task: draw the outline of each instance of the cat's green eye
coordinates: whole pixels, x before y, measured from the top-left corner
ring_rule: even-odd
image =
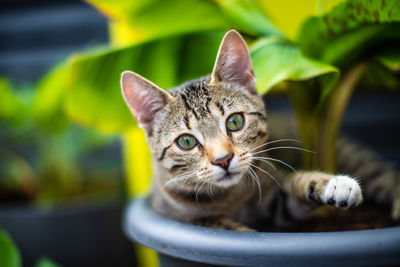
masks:
[[[242,128],[244,124],[244,117],[242,113],[237,113],[230,115],[226,121],[226,127],[228,131],[237,131],[241,129],[243,129]]]
[[[176,141],[177,146],[181,149],[184,150],[190,150],[194,148],[198,143],[196,138],[193,136],[188,134],[184,134],[184,135],[179,136]]]

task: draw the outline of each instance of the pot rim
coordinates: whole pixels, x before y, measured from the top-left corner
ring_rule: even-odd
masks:
[[[219,264],[235,266],[261,266],[267,264],[272,265],[318,265],[328,266],[340,264],[358,266],[400,264],[400,227],[396,227],[380,229],[328,232],[297,233],[243,232],[208,228],[175,221],[155,213],[150,207],[148,197],[140,197],[133,200],[126,206],[124,214],[124,231],[128,238],[163,254],[183,259],[211,264]]]

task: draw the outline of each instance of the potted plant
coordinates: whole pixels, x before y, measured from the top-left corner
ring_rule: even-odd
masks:
[[[380,86],[388,85],[382,77],[391,77],[391,86],[398,89],[398,77],[389,71],[399,70],[398,43],[400,35],[400,7],[396,1],[372,0],[326,1],[311,2],[300,7],[288,7],[279,1],[179,1],[121,1],[114,3],[97,0],[88,0],[91,4],[110,17],[110,33],[112,41],[110,47],[74,56],[64,70],[69,73],[65,81],[67,89],[65,107],[70,118],[104,130],[122,133],[127,182],[130,195],[147,190],[150,178],[149,152],[142,133],[134,123],[121,97],[118,81],[121,71],[128,69],[133,70],[155,82],[163,88],[168,88],[187,80],[207,74],[211,69],[220,39],[227,29],[235,28],[245,36],[249,44],[259,92],[263,94],[275,91],[286,92],[290,98],[295,112],[301,138],[306,148],[318,152],[315,158],[304,155],[304,167],[335,171],[335,142],[347,104],[360,79],[373,81]],[[315,264],[329,261],[335,255],[347,255],[351,263],[363,256],[387,256],[388,262],[368,261],[377,264],[397,262],[399,228],[354,232],[341,233],[295,234],[270,235],[263,233],[247,234],[207,229],[181,224],[153,214],[144,200],[138,200],[126,209],[125,228],[128,236],[163,253],[192,260],[215,264],[242,264],[259,265],[263,259],[277,263],[286,255],[292,255],[294,259],[304,263],[298,253],[303,253],[300,247],[285,254],[257,254],[260,250],[267,247],[254,245],[254,254],[246,254],[246,249],[254,242],[276,238],[289,245],[296,240],[297,244],[304,244],[326,238],[333,242],[331,246],[321,247],[321,261],[310,261]],[[348,241],[349,237],[367,244],[366,240],[380,240],[364,250],[372,253],[365,254],[353,249],[355,244]],[[205,259],[215,256],[213,242],[221,247],[222,258],[224,252],[236,261],[209,261]],[[195,242],[194,237],[207,242],[207,246],[197,248],[188,243],[188,239]],[[384,254],[378,247],[381,241],[391,246],[389,254]],[[248,262],[243,257],[260,255],[260,261]],[[235,242],[243,246],[241,252],[233,247]],[[343,249],[336,250],[334,238]],[[150,224],[156,228],[151,233],[147,228]],[[325,253],[330,249],[337,252],[329,255]],[[235,253],[229,254],[224,245]],[[182,235],[184,239],[176,239],[177,235]],[[167,230],[173,231],[171,235],[166,234]],[[188,253],[180,254],[184,250]]]

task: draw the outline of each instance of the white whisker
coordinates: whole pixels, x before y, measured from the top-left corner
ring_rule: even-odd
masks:
[[[266,159],[265,161],[263,156],[261,160],[261,157],[251,157],[252,159],[259,160],[263,162],[268,164],[272,168],[275,170],[276,170],[276,168],[272,163],[267,160]]]
[[[260,204],[261,200],[262,192],[258,176],[254,170],[249,166],[249,170],[253,173],[254,177],[255,175],[254,180],[256,181],[258,188],[259,195],[259,199],[258,203]]]
[[[254,185],[254,179],[252,173],[248,171],[247,174],[250,179],[251,179],[252,185],[252,195],[254,192],[254,187],[255,183]]]
[[[290,149],[299,150],[312,153],[315,153],[315,151],[313,151],[305,149],[299,147],[285,146],[278,146],[280,147],[275,147],[264,150],[258,151],[254,153],[251,154],[255,155],[266,152],[273,150],[282,149]]]
[[[298,143],[302,143],[302,141],[294,139],[277,139],[279,140],[275,140],[267,142],[256,147],[249,150],[248,152],[254,151],[255,150],[263,146],[264,146],[275,143],[279,142],[290,141],[296,142]]]
[[[291,170],[297,174],[298,173],[296,169],[289,164],[281,160],[269,157],[252,157],[253,159],[262,161],[268,163],[270,162],[267,160],[270,160],[278,162],[286,166],[291,169]]]
[[[191,172],[186,172],[179,175],[171,179],[166,183],[165,183],[164,187],[168,186],[171,183],[184,180],[184,182],[192,176],[196,174],[196,171],[189,171]]]
[[[189,173],[184,175],[178,176],[168,181],[167,184],[172,182],[184,180],[188,177],[192,176],[193,175],[195,174],[193,173]]]
[[[266,174],[276,182],[279,186],[282,191],[285,192],[284,188],[282,187],[275,177],[270,174],[270,173],[259,167],[253,164],[249,164],[252,166],[258,169]]]

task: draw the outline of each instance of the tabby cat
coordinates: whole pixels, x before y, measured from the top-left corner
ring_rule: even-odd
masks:
[[[358,181],[351,176],[343,174],[339,175],[317,171],[296,171],[292,168],[300,159],[301,152],[293,140],[294,132],[287,119],[269,117],[267,126],[267,115],[263,100],[255,88],[255,77],[247,46],[239,34],[232,29],[223,38],[212,74],[207,77],[188,82],[167,92],[134,72],[126,71],[122,73],[121,84],[124,98],[140,127],[144,129],[153,155],[153,186],[151,196],[151,206],[156,212],[177,220],[212,227],[236,230],[251,231],[250,226],[260,220],[279,225],[284,225],[303,218],[311,211],[320,205],[328,204],[344,209],[359,205],[363,200],[362,190]],[[391,215],[397,219],[400,215],[399,180],[396,171],[380,163],[369,153],[359,153],[360,147],[346,141],[344,145],[339,145],[339,169],[360,178],[365,190],[366,197],[379,202],[393,204]],[[278,168],[271,163],[280,164],[284,168]]]

